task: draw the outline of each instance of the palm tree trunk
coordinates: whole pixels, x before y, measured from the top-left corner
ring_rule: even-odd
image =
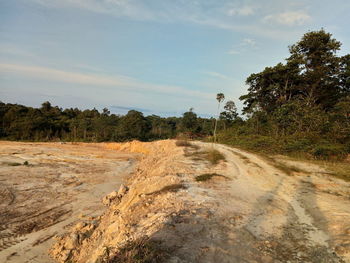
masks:
[[[217,117],[216,118],[214,130],[214,144],[216,141],[216,137],[217,125],[219,116],[220,102],[218,105]]]

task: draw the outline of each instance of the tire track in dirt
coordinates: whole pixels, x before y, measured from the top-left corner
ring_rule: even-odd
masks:
[[[345,261],[335,255],[334,238],[328,230],[327,226],[324,222],[336,220],[331,217],[331,213],[325,214],[320,210],[323,204],[318,201],[321,197],[322,192],[315,191],[315,186],[320,180],[319,175],[305,172],[298,175],[294,174],[286,174],[268,161],[255,155],[236,149],[221,145],[216,145],[215,148],[226,154],[228,164],[235,163],[241,170],[243,175],[249,178],[249,184],[242,184],[242,187],[255,189],[251,186],[255,183],[258,188],[267,190],[266,199],[263,195],[256,200],[256,207],[251,211],[257,211],[250,215],[244,228],[248,230],[257,239],[271,238],[275,245],[275,250],[262,245],[261,249],[276,255],[276,251],[285,256],[278,259],[283,260],[289,259],[293,262],[302,262],[307,261],[316,262],[350,262],[349,254],[343,253]],[[285,211],[284,216],[287,220],[280,228],[284,230],[278,238],[273,232],[274,227],[270,225],[270,231],[261,232],[258,228],[262,226],[266,227],[268,221],[275,222],[269,213],[275,213],[276,208]],[[316,218],[308,209],[308,207],[318,211]],[[343,244],[337,244],[342,247],[350,241],[350,237]],[[306,192],[310,198],[301,198]],[[349,226],[349,222],[343,226],[345,230]],[[277,183],[277,187],[272,185]],[[286,248],[291,245],[291,249]],[[309,257],[314,254],[314,258]],[[328,180],[323,177],[322,180]],[[259,169],[251,169],[255,167]],[[341,181],[338,185],[342,185]]]
[[[0,229],[0,251],[4,250],[13,246],[27,239],[26,235],[45,229],[62,221],[65,219],[65,216],[71,214],[71,210],[63,207],[62,206],[58,206],[28,217],[21,217],[21,219],[17,219],[12,222],[2,225]]]

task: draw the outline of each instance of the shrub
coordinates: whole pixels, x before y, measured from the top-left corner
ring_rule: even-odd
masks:
[[[283,147],[283,152],[291,153],[295,152],[299,152],[308,151],[312,148],[313,143],[311,139],[307,138],[295,138],[291,137],[293,138],[288,138],[287,142]]]
[[[347,142],[346,142],[344,146],[348,154],[349,152],[350,154],[350,141],[349,141]]]
[[[347,154],[345,147],[341,145],[331,144],[320,144],[315,146],[312,150],[312,154],[316,159],[329,160],[340,160],[345,158]]]

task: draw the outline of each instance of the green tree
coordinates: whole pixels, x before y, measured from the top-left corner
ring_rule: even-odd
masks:
[[[323,30],[309,32],[304,35],[300,41],[290,47],[291,56],[286,60],[292,62],[296,62],[301,70],[302,86],[299,87],[308,105],[313,104],[320,104],[323,108],[328,109],[334,105],[340,98],[339,74],[340,60],[336,55],[336,51],[340,50],[341,43],[332,37],[332,34],[326,32]]]
[[[342,58],[336,57],[336,52],[340,49],[341,43],[323,30],[306,33],[300,41],[290,47],[290,55],[286,64],[280,63],[273,67],[266,67],[263,72],[252,74],[247,78],[246,83],[249,87],[248,94],[239,97],[245,103],[244,113],[250,113],[256,111],[264,111],[270,113],[282,105],[302,96],[306,105],[320,105],[323,109],[328,110],[332,108],[339,100],[344,92],[349,91],[349,70],[350,58],[346,56]]]
[[[199,132],[198,118],[196,113],[193,112],[193,108],[190,108],[189,111],[184,113],[182,119],[180,123],[180,131],[183,132],[195,133]]]
[[[350,96],[350,54],[347,55],[340,58],[340,72],[339,76],[340,82],[341,91],[344,97],[345,96]]]
[[[137,139],[141,140],[145,140],[148,138],[148,134],[151,129],[150,124],[141,112],[134,110],[130,110],[126,115],[122,117],[118,126],[118,137],[124,140]]]
[[[220,113],[220,119],[224,121],[224,129],[228,128],[226,127],[233,123],[234,120],[238,117],[237,108],[234,102],[235,101],[230,100],[228,101],[227,101],[224,107],[224,111]]]
[[[252,74],[247,78],[246,83],[249,87],[248,90],[248,94],[241,96],[240,99],[244,101],[245,106],[243,110],[244,113],[251,113],[260,110],[267,112],[273,112],[275,109],[283,104],[288,102],[296,96],[300,95],[301,91],[297,88],[301,86],[300,71],[298,64],[294,62],[289,62],[285,65],[280,63],[273,67],[266,67],[261,73]]]

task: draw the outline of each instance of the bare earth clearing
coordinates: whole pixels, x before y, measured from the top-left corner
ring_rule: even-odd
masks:
[[[0,260],[8,258],[14,262],[22,254],[20,262],[47,262],[43,248],[48,248],[52,243],[51,236],[57,235],[56,240],[49,253],[58,262],[124,262],[116,259],[136,240],[147,237],[148,242],[158,241],[160,251],[166,251],[167,258],[164,262],[182,263],[189,262],[315,262],[350,262],[350,183],[327,175],[327,171],[308,163],[292,161],[284,158],[266,159],[230,147],[196,142],[193,146],[179,147],[171,140],[148,143],[134,142],[122,144],[73,145],[5,143],[1,145],[2,161],[0,177],[1,189],[1,238],[4,245],[0,254]],[[103,194],[117,189],[122,173],[130,173],[132,165],[131,158],[139,159],[136,169],[119,192],[113,192],[103,200],[108,207],[102,215],[100,201]],[[226,160],[213,165],[204,158],[202,152],[214,148],[225,155]],[[34,166],[9,166],[9,162],[22,162],[26,160]],[[216,174],[205,181],[197,181],[196,177],[205,174]],[[42,212],[51,213],[53,208],[52,216],[44,217]],[[282,163],[292,171],[281,168]],[[81,213],[90,215],[79,219]],[[8,247],[8,240],[14,240]],[[94,190],[99,193],[92,197]],[[72,163],[62,160],[68,158]]]
[[[100,215],[104,209],[101,201],[102,197],[120,186],[124,176],[132,172],[135,155],[119,153],[115,151],[91,145],[78,145],[51,143],[32,143],[0,142],[0,262],[54,262],[48,255],[48,250],[53,241],[52,237],[63,233],[80,218],[86,218]],[[27,160],[28,164],[23,165]]]

